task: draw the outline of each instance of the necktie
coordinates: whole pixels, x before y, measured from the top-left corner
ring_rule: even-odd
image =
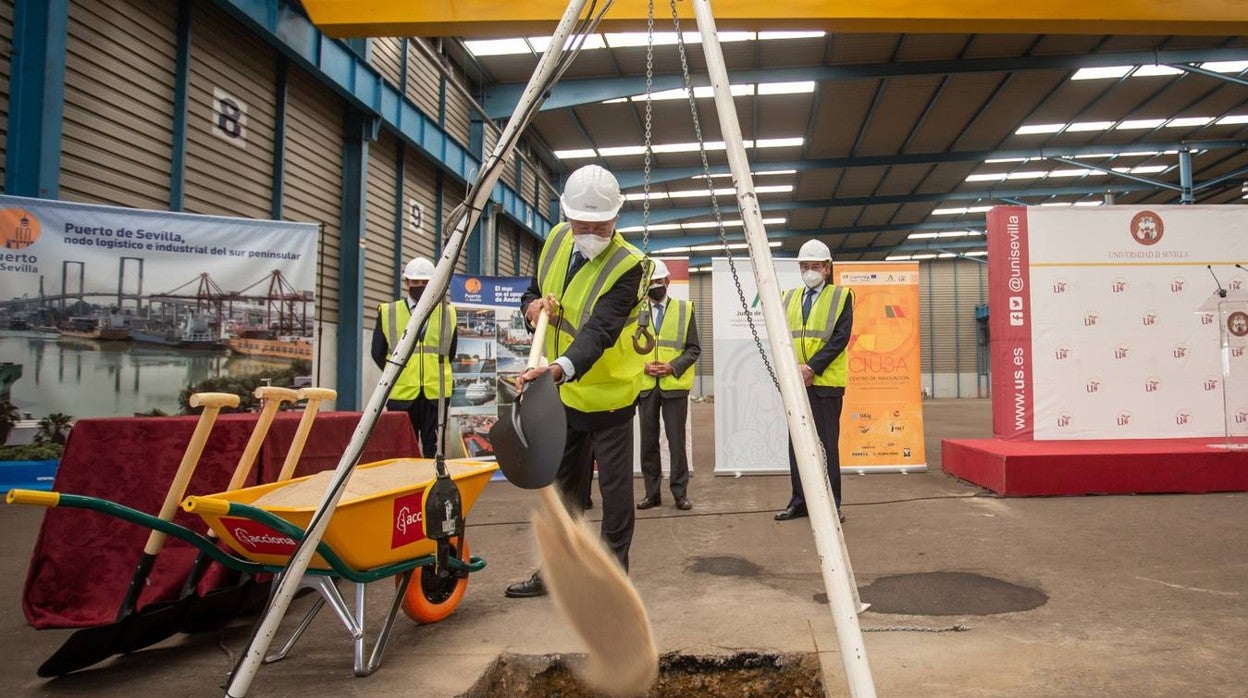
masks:
[[[804,324],[807,321],[816,292],[812,289],[807,289],[804,293],[802,305],[803,320]]]
[[[665,306],[661,304],[653,304],[654,324],[654,328],[656,332],[660,329],[664,314]]]
[[[565,280],[565,285],[571,282],[576,273],[588,260],[585,256],[578,251],[574,251],[571,263],[568,270],[567,276]]]

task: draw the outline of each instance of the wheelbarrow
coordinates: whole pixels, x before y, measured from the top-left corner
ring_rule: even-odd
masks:
[[[424,495],[433,482],[432,476],[352,498],[344,496],[302,581],[321,595],[280,650],[265,658],[266,663],[284,658],[327,602],[353,637],[353,673],[363,677],[377,671],[399,610],[417,622],[430,623],[445,619],[462,600],[469,574],[483,569],[485,560],[469,554],[465,538],[433,540],[425,529]],[[289,555],[304,538],[305,527],[317,506],[252,506],[258,500],[281,488],[296,486],[320,476],[313,476],[185,499],[181,508],[200,516],[231,550],[223,550],[211,538],[161,518],[97,497],[28,490],[11,490],[5,499],[10,503],[90,509],[147,527],[189,543],[220,564],[245,574],[284,574]],[[498,466],[492,462],[462,460],[445,462],[462,496],[462,513],[467,513]],[[365,608],[368,583],[394,578],[397,591],[370,653],[366,646]],[[391,459],[357,466],[360,473],[383,469],[422,468],[432,463],[430,459]],[[340,578],[355,584],[354,608],[349,607],[334,583]]]

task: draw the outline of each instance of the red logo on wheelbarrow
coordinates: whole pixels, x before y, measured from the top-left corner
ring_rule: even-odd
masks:
[[[298,545],[295,540],[264,525],[248,519],[223,517],[221,521],[243,548],[250,552],[269,555],[290,555]]]
[[[397,497],[393,501],[393,515],[394,527],[392,531],[391,549],[395,549],[408,544],[426,539],[423,514],[423,502],[424,490]]]

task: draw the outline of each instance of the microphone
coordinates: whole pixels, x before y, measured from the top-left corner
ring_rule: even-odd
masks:
[[[1206,265],[1208,269],[1213,277],[1217,286],[1217,293],[1219,297],[1223,298],[1227,298],[1227,291],[1223,288],[1215,274],[1212,270],[1211,265]],[[1238,264],[1235,266],[1239,266]]]

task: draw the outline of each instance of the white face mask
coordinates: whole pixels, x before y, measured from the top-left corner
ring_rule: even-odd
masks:
[[[574,234],[573,239],[575,249],[588,259],[593,259],[607,248],[611,242],[611,237],[603,237],[591,234],[584,234],[580,235]]]
[[[824,277],[822,271],[812,269],[802,272],[802,278],[804,282],[809,288],[814,289],[824,282]]]

